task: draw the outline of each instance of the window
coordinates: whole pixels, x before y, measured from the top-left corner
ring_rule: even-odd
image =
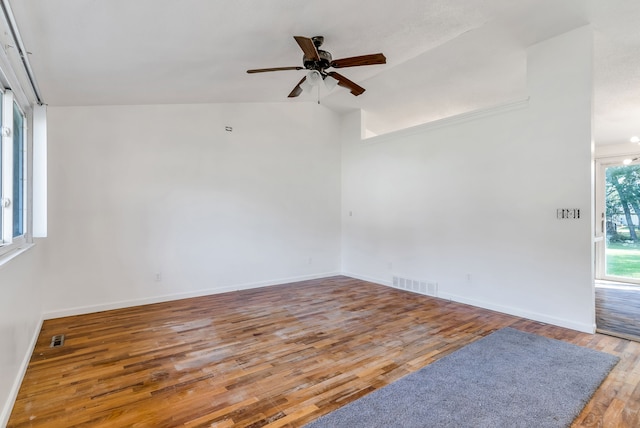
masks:
[[[26,124],[25,115],[15,101],[11,91],[6,91],[1,94],[0,111],[0,126],[1,132],[0,149],[0,225],[0,256],[21,246],[27,242],[28,229],[27,212],[27,163]]]
[[[627,159],[613,157],[596,160],[596,217],[597,221],[595,233],[596,263],[596,279],[607,280],[629,283],[640,284],[640,162],[635,159]]]
[[[0,266],[32,246],[34,237],[43,238],[47,236],[47,181],[46,106],[41,97],[35,77],[31,68],[26,50],[19,33],[8,1],[1,0],[2,6],[0,12],[0,34],[4,34],[3,42],[0,46]]]
[[[17,103],[13,102],[13,130],[12,134],[13,146],[13,200],[11,205],[13,209],[13,238],[25,235],[26,215],[26,179],[25,175],[26,169],[26,158],[25,121],[24,115],[20,110]]]

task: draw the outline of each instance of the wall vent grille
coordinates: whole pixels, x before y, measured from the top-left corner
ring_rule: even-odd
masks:
[[[435,282],[423,280],[418,280],[406,278],[395,276],[394,275],[392,283],[394,288],[405,290],[421,294],[430,296],[437,297],[438,293],[438,284]]]
[[[59,347],[63,346],[65,338],[66,337],[62,334],[58,335],[55,335],[52,337],[50,347],[52,348]]]

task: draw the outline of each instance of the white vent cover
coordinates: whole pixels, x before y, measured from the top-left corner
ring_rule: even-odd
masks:
[[[406,278],[395,276],[393,276],[393,287],[396,288],[430,296],[437,297],[438,291],[438,286],[436,282],[429,281],[423,280],[418,280]]]

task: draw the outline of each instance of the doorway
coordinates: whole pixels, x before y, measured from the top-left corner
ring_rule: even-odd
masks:
[[[596,227],[597,262],[596,269],[596,279],[640,285],[640,163],[637,158],[607,163],[599,163],[596,200],[597,216],[599,223]]]
[[[598,332],[640,341],[640,157],[597,161],[596,165],[596,223],[595,227],[596,275],[596,324]]]

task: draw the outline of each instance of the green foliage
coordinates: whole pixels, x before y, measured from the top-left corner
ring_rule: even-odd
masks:
[[[638,240],[632,223],[633,219],[632,214],[640,214],[640,165],[622,166],[610,167],[606,169],[606,182],[605,186],[606,198],[606,218],[607,222],[615,222],[617,216],[625,215],[626,221],[630,227],[629,234],[629,238],[634,241]],[[614,234],[608,237],[610,242],[619,240],[619,237]]]
[[[640,214],[640,165],[629,165],[625,166],[610,167],[606,169],[606,210],[607,232],[606,263],[606,275],[611,276],[640,279],[640,246],[633,222],[635,218],[634,214]],[[619,224],[613,225],[623,215],[628,226],[623,226]]]
[[[606,274],[609,276],[617,276],[629,278],[640,278],[640,244],[624,241],[626,242],[618,242],[607,244],[606,255]]]

